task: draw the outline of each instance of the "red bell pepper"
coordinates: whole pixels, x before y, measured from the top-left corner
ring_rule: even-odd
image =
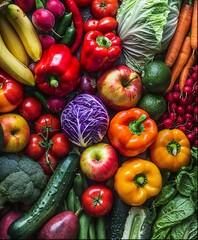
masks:
[[[62,44],[54,44],[44,51],[40,60],[36,65],[34,69],[35,76],[35,80],[40,90],[49,95],[64,96],[73,91],[77,86],[79,82],[80,78],[80,64],[77,58],[73,56],[70,49],[66,45]]]
[[[104,71],[113,65],[119,57],[121,53],[121,48],[122,44],[121,40],[115,33],[111,32],[104,34],[96,30],[95,31],[91,31],[87,32],[84,38],[82,49],[80,55],[80,62],[83,68],[88,72]]]

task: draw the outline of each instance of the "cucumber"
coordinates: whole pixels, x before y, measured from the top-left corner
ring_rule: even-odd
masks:
[[[151,235],[151,224],[149,224],[148,220],[150,216],[149,208],[141,206],[139,207],[131,207],[131,210],[130,208],[129,213],[125,223],[124,230],[122,237],[122,239],[132,239],[137,240],[135,239],[141,240],[150,239]]]
[[[126,204],[120,199],[115,191],[114,192],[114,201],[112,209],[108,217],[107,223],[107,227],[106,231],[107,235],[107,239],[121,239],[124,229],[125,222],[128,215],[129,209],[130,211],[131,206]]]
[[[0,153],[2,151],[4,142],[4,135],[3,128],[0,122]]]
[[[150,215],[149,208],[141,206],[139,207],[133,207],[124,203],[117,195],[115,192],[114,204],[112,210],[108,216],[106,232],[107,234],[107,239],[128,239],[143,240],[148,239],[151,235],[151,224],[149,224],[148,219],[150,219]]]
[[[51,217],[55,215],[61,202],[63,197],[67,197],[69,192],[72,187],[75,176],[79,169],[79,162],[80,154],[76,152],[71,151],[63,161],[58,165],[48,183],[45,189],[42,193],[37,201],[32,207],[13,223],[9,226],[8,233],[11,239],[26,239],[31,235],[39,230]]]

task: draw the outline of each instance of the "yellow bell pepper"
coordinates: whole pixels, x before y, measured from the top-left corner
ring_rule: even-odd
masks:
[[[139,158],[134,158],[126,161],[119,167],[115,175],[114,180],[114,186],[117,193],[120,198],[127,204],[134,206],[138,206],[144,203],[149,198],[157,195],[161,191],[162,185],[162,177],[160,172],[158,168],[155,164],[150,161]]]
[[[177,129],[166,129],[159,131],[159,132],[155,141],[154,142],[150,147],[150,155],[152,162],[154,162],[160,169],[164,169],[168,170],[172,172],[176,172],[183,166],[187,166],[190,162],[191,153],[190,150],[190,143],[188,139],[184,133],[181,130]]]

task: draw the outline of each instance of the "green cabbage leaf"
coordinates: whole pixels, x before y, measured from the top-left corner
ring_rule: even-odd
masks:
[[[116,18],[118,22],[118,34],[122,41],[123,45],[123,53],[125,60],[126,65],[138,72],[141,72],[144,68],[145,64],[153,60],[156,54],[163,52],[168,45],[176,29],[181,1],[165,0],[123,0],[119,8],[117,13]]]

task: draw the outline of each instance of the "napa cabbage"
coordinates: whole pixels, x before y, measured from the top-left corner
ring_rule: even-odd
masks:
[[[167,47],[175,31],[177,24],[182,0],[123,0],[117,12],[116,18],[118,22],[118,34],[122,41],[123,45],[123,53],[125,60],[126,65],[136,71],[141,72],[144,68],[145,64],[153,60],[156,55],[164,51]]]

